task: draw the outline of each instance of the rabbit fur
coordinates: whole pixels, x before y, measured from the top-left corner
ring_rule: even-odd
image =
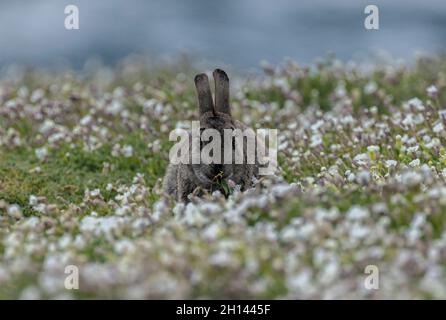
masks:
[[[199,195],[205,192],[212,192],[222,187],[217,183],[223,179],[230,179],[236,184],[241,186],[242,191],[250,187],[252,183],[253,177],[258,177],[258,166],[257,155],[254,164],[249,164],[245,161],[241,164],[212,164],[206,164],[202,163],[198,164],[169,164],[163,182],[163,188],[164,192],[175,197],[179,201],[187,202],[189,193],[195,192]],[[220,69],[216,69],[213,73],[215,85],[215,104],[213,100],[207,75],[203,73],[197,75],[194,79],[198,97],[200,130],[209,128],[216,129],[223,136],[223,129],[241,129],[242,131],[250,128],[241,122],[232,118],[229,100],[229,79],[226,73]],[[243,152],[243,157],[246,161],[246,147],[244,142],[243,150],[239,148],[233,152]]]

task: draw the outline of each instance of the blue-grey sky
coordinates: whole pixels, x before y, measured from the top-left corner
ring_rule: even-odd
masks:
[[[342,59],[361,57],[381,51],[387,52],[394,57],[409,60],[418,52],[430,53],[444,50],[446,45],[446,0],[336,0],[241,0],[212,1],[206,0],[0,0],[0,64],[52,65],[65,61],[75,66],[82,66],[89,57],[99,57],[106,63],[113,63],[132,53],[147,54],[155,58],[174,57],[186,52],[198,60],[231,65],[247,68],[256,67],[262,59],[277,63],[285,57],[291,57],[305,63],[309,62],[330,52]],[[376,4],[380,10],[380,31],[368,31],[364,29],[364,9],[367,4]],[[64,27],[64,7],[70,4],[78,5],[80,13],[80,29],[68,31]]]

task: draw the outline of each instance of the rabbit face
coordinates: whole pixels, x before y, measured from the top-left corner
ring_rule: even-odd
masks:
[[[215,116],[211,113],[200,118],[200,138],[206,129],[214,129],[218,134],[220,143],[215,146],[220,149],[220,162],[207,164],[202,161],[197,165],[193,165],[195,174],[199,176],[201,181],[206,183],[209,186],[213,184],[218,184],[223,179],[229,179],[232,175],[232,164],[224,164],[224,155],[231,150],[225,150],[225,132],[232,132],[235,128],[234,124],[231,118],[224,114],[218,114]],[[212,137],[207,141],[200,140],[200,155],[202,150],[210,144],[215,143]],[[235,148],[233,143],[231,146],[233,154],[235,153]]]

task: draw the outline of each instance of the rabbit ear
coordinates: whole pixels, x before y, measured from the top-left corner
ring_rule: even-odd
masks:
[[[212,111],[215,115],[215,110],[214,106],[211,92],[208,78],[206,74],[203,73],[201,74],[196,75],[194,80],[197,91],[198,96],[199,110],[200,115],[201,115],[207,112]]]
[[[220,69],[216,69],[213,73],[215,84],[215,102],[216,110],[226,114],[231,115],[231,112],[229,104],[229,79],[227,75],[224,71]]]

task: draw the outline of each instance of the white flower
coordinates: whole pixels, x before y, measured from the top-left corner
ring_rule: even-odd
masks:
[[[7,212],[10,217],[17,219],[19,219],[23,217],[21,209],[19,205],[15,204],[8,206]]]
[[[411,106],[415,107],[417,110],[421,111],[424,110],[424,106],[422,101],[418,98],[415,98],[417,97],[411,99],[406,103],[410,106]]]
[[[427,93],[429,97],[434,98],[437,96],[438,92],[438,90],[436,86],[434,85],[430,85],[426,90]]]
[[[323,143],[321,136],[319,134],[315,134],[311,136],[310,148],[313,148],[322,144],[322,141]]]
[[[83,126],[86,126],[90,124],[93,119],[91,115],[88,115],[84,117],[80,120],[80,124]]]
[[[200,210],[204,212],[205,213],[215,214],[221,211],[221,207],[218,205],[214,203],[207,202],[202,204],[201,203],[200,208],[199,206]]]
[[[354,182],[356,179],[356,175],[354,173],[350,172],[347,174],[347,180],[350,182]]]
[[[323,120],[319,120],[310,126],[311,130],[317,132],[319,129],[320,128],[324,125],[324,121]]]
[[[367,153],[363,153],[355,156],[353,160],[359,165],[366,165],[369,160],[369,155]]]
[[[122,254],[127,252],[131,252],[134,251],[135,247],[134,243],[128,239],[124,239],[122,240],[118,240],[118,241],[114,243],[114,249],[118,254]]]
[[[295,227],[293,226],[287,226],[281,231],[281,235],[280,236],[283,241],[287,242],[295,240],[297,238],[299,234]]]
[[[405,185],[409,186],[413,186],[417,185],[422,181],[422,177],[419,173],[411,171],[410,171],[403,173],[401,177],[401,182]]]
[[[280,88],[285,91],[289,91],[289,84],[287,79],[285,78],[275,78],[273,81],[275,86],[279,87]]]
[[[295,189],[295,184],[280,184],[273,186],[273,187],[271,191],[272,194],[277,197],[283,197]]]
[[[444,127],[442,123],[440,122],[436,124],[433,128],[433,132],[438,133],[444,130]]]
[[[97,218],[98,224],[98,229],[96,230],[96,234],[102,234],[106,236],[111,236],[115,230],[118,230],[123,221],[122,218],[118,217],[110,216],[112,217],[105,217]]]
[[[44,160],[48,155],[48,149],[45,147],[41,147],[43,148],[38,148],[35,150],[35,154],[38,159],[40,160]]]
[[[54,127],[55,129],[55,124],[53,120],[49,119],[45,119],[44,123],[43,123],[39,129],[39,133],[40,132],[43,134],[48,134]]]
[[[301,272],[291,275],[287,280],[286,283],[289,288],[289,290],[302,292],[312,287],[311,285],[312,281],[312,273],[311,269],[307,268]]]
[[[413,114],[409,114],[403,119],[402,124],[405,126],[410,127],[415,125],[423,121],[420,120],[422,119],[415,118]]]
[[[350,235],[352,238],[361,239],[365,237],[369,234],[371,233],[370,228],[360,224],[355,223],[351,229],[350,231]]]
[[[95,189],[91,191],[90,190],[89,195],[92,197],[98,197],[102,194],[101,193],[100,189]]]
[[[198,207],[192,203],[188,203],[185,210],[183,219],[186,224],[192,226],[202,226],[206,221],[205,217],[204,217],[198,209]]]
[[[347,218],[351,220],[359,220],[364,219],[369,217],[369,213],[367,209],[359,206],[352,206],[347,213]]]
[[[33,217],[26,218],[23,223],[22,226],[27,229],[32,229],[36,228],[39,223],[39,218],[32,216]]]
[[[316,231],[316,226],[313,224],[315,223],[307,223],[305,224],[299,228],[297,234],[299,238],[304,240],[309,239],[314,232]]]
[[[416,153],[418,151],[419,147],[417,144],[416,146],[408,147],[407,149],[407,153],[409,154]]]
[[[419,228],[423,226],[426,220],[426,215],[423,213],[417,213],[414,217],[411,223],[411,227],[414,228]]]
[[[342,118],[341,118],[340,122],[343,124],[352,124],[356,121],[355,120],[351,115],[348,115],[346,116]]]
[[[46,212],[47,207],[46,204],[42,203],[41,203],[39,204],[38,204],[34,206],[33,205],[33,210],[40,213],[45,214]]]
[[[412,167],[418,167],[420,164],[420,160],[418,159],[416,159],[412,161],[408,164]]]
[[[38,204],[38,198],[36,196],[32,195],[30,195],[29,200],[29,204],[32,206],[34,206]]]
[[[368,146],[367,149],[369,152],[378,152],[380,151],[380,147],[375,145],[370,145],[372,146]]]
[[[364,93],[367,94],[373,94],[378,88],[378,87],[375,81],[369,81],[364,87]]]
[[[441,144],[439,139],[437,138],[433,138],[430,142],[425,144],[425,147],[429,149],[431,149],[437,146],[441,146],[439,145]]]
[[[116,100],[113,100],[111,104],[108,107],[107,111],[110,113],[114,115],[117,115],[121,110],[122,112],[123,107],[122,103]]]
[[[203,236],[206,240],[210,240],[210,241],[214,240],[218,237],[221,232],[221,228],[217,223],[213,223],[207,227],[203,232]]]
[[[443,110],[439,110],[438,113],[440,118],[445,118],[446,116],[446,109],[441,109]]]
[[[115,215],[120,216],[125,216],[129,211],[130,213],[131,208],[129,206],[125,205],[124,206],[116,208],[115,213]]]
[[[133,154],[133,147],[129,145],[124,145],[121,150],[123,155],[124,155],[124,157],[128,158],[132,156]]]
[[[380,202],[378,203],[373,204],[372,208],[372,212],[376,214],[382,213],[386,213],[388,209],[386,203]]]
[[[333,260],[326,264],[325,264],[319,277],[319,281],[324,284],[327,284],[336,280],[339,273],[340,267],[336,260]]]
[[[71,243],[72,242],[71,235],[67,234],[66,234],[59,238],[58,245],[60,249],[65,250]]]
[[[385,165],[387,168],[396,167],[398,162],[395,160],[386,160],[385,163]]]
[[[357,182],[364,185],[369,183],[371,176],[370,177],[370,172],[363,170],[359,172],[358,173],[356,177]]]
[[[39,100],[43,98],[45,94],[44,90],[43,90],[39,88],[39,89],[34,90],[32,93],[30,100],[32,103],[36,103]]]
[[[94,231],[98,223],[98,220],[94,217],[86,216],[81,220],[80,229],[83,231]]]
[[[217,253],[212,255],[209,259],[209,263],[212,265],[221,266],[229,266],[233,264],[234,262],[234,258],[226,251],[221,251]]]

